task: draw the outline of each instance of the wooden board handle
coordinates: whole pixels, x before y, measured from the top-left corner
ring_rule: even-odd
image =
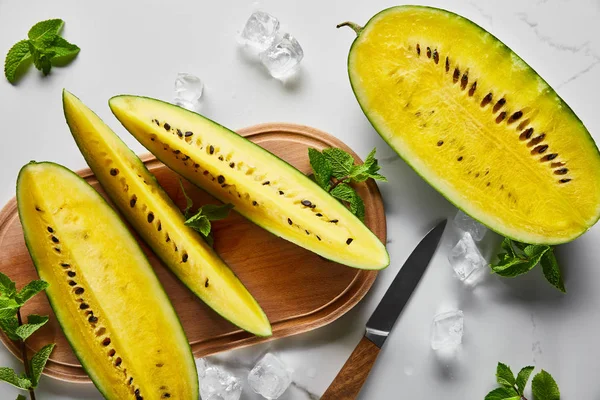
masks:
[[[381,349],[365,337],[363,337],[350,356],[330,386],[321,398],[321,400],[352,400],[357,397],[369,374]]]

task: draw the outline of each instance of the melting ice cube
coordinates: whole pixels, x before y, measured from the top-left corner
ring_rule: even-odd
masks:
[[[459,279],[467,284],[472,285],[476,283],[483,275],[487,266],[487,262],[481,254],[470,233],[465,231],[456,245],[450,252],[448,259],[455,272]]]
[[[279,398],[288,388],[292,381],[292,372],[281,360],[271,353],[267,353],[264,357],[261,358],[250,372],[248,376],[248,382],[253,391],[270,400]]]
[[[463,312],[460,310],[455,310],[436,315],[433,321],[431,339],[431,346],[433,350],[447,349],[451,349],[455,348],[462,343],[464,320]]]
[[[258,53],[264,51],[272,45],[278,33],[280,24],[277,18],[265,12],[260,11],[256,11],[249,17],[239,38],[240,43],[244,44],[251,48]]]
[[[200,103],[204,88],[204,84],[197,76],[186,73],[178,73],[175,83],[175,104],[190,110],[193,111],[199,111]]]
[[[261,61],[267,69],[272,77],[279,79],[284,79],[294,74],[299,68],[300,63],[304,55],[302,48],[296,39],[288,33],[284,33],[283,35],[279,36],[269,48],[260,54]]]
[[[473,219],[463,212],[459,210],[455,216],[453,222],[456,227],[461,230],[465,232],[469,232],[474,240],[478,242],[482,240],[486,233],[487,229],[484,225]]]
[[[200,382],[200,394],[202,400],[239,400],[242,392],[242,385],[240,380],[230,373],[217,367],[211,366],[206,368],[204,377],[201,377]]]

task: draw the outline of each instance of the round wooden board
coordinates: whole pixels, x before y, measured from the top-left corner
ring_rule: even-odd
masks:
[[[164,267],[148,247],[140,241],[179,316],[195,356],[202,357],[223,351],[276,339],[308,331],[330,323],[348,311],[361,300],[373,284],[377,273],[350,268],[327,260],[271,234],[233,212],[229,218],[214,223],[215,249],[238,276],[261,305],[272,323],[273,336],[266,338],[256,337],[241,330],[220,317],[198,299]],[[358,162],[358,156],[341,141],[321,131],[306,126],[287,124],[263,124],[239,130],[240,134],[275,154],[308,175],[311,171],[307,155],[307,147],[317,148],[338,147],[350,152]],[[50,315],[50,322],[28,340],[27,346],[30,355],[47,343],[57,343],[44,372],[47,376],[70,382],[91,382],[66,340],[45,296],[41,295],[35,297],[23,307],[23,314]],[[16,201],[13,197],[0,213],[0,270],[14,280],[19,288],[38,277],[25,245],[16,207]],[[385,244],[386,238],[386,222],[382,199],[374,180],[355,186],[366,205],[366,224]],[[141,158],[166,191],[181,208],[185,208],[185,199],[179,185],[178,176],[151,155],[146,155]],[[184,186],[196,205],[218,201],[185,181]],[[77,172],[106,197],[91,171],[87,169]],[[21,358],[16,344],[2,334],[0,339],[15,356]]]

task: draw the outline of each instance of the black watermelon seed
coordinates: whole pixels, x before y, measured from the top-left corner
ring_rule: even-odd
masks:
[[[52,236],[52,240],[54,243],[58,243],[60,242],[58,238],[54,236]]]
[[[169,398],[171,397],[170,393],[165,393],[161,396],[164,398]]]
[[[433,58],[436,64],[440,63],[439,62],[439,54],[436,48],[433,52]]]
[[[225,177],[221,175],[219,175],[217,179],[217,180],[219,184],[223,184],[225,181]]]
[[[347,245],[351,244],[353,240],[353,238],[348,238],[346,242]]]
[[[528,128],[520,134],[520,140],[525,140],[530,139],[534,132],[534,128]]]
[[[567,173],[568,171],[568,169],[566,168],[561,168],[563,169],[556,170],[554,173],[554,174],[559,175],[563,175]]]
[[[154,121],[158,127],[159,125],[160,127],[160,122],[156,119]]]
[[[302,205],[309,207],[313,206],[312,205],[311,201],[307,200],[303,200],[301,201]]]
[[[224,161],[224,158],[221,154],[218,158],[220,161]]]
[[[233,162],[232,161],[229,165],[230,168],[234,168],[235,167],[235,163]]]
[[[54,232],[53,228],[49,227],[47,227],[47,229],[49,233],[53,233]]]
[[[179,129],[177,129],[177,134],[179,137],[183,137],[183,132]]]
[[[252,202],[253,206],[257,206],[259,204],[255,201]]]
[[[171,240],[169,235],[167,233],[166,240],[167,243],[171,241],[169,240]]]
[[[496,123],[500,123],[501,122],[506,118],[507,113],[504,111],[502,112],[498,115],[496,119]]]
[[[137,396],[140,394],[140,389],[139,388],[135,390],[134,394]]]
[[[494,113],[498,111],[506,102],[507,101],[503,98],[502,98],[494,105],[493,110]]]
[[[130,203],[130,207],[135,207],[137,201],[137,197],[135,195],[131,198]]]
[[[207,278],[205,282],[205,288],[208,288],[209,286],[209,279]]]
[[[262,186],[263,185],[270,185],[270,181],[267,181],[263,182]]]
[[[159,222],[157,228],[158,231],[161,231],[162,229],[162,225],[160,221]]]
[[[131,385],[133,381],[133,377],[130,377],[129,381],[128,382],[129,385]]]
[[[79,307],[81,310],[85,310],[89,308],[89,305],[85,303],[81,303]]]
[[[77,284],[75,281],[71,280],[69,282],[68,280],[68,284],[71,286],[76,286]]]
[[[448,72],[450,68],[449,58],[447,57],[446,56],[445,64],[445,68],[446,72]]]
[[[164,366],[164,364],[162,363],[158,363],[154,365],[157,365],[155,366],[160,368]]]
[[[428,58],[431,58],[432,54],[431,48],[429,47],[427,47],[426,53]]]
[[[482,100],[482,101],[480,105],[481,107],[485,107],[487,105],[491,102],[493,97],[492,94],[493,93],[488,93]]]
[[[199,164],[195,163],[194,166],[195,168],[199,168],[201,166]]]
[[[203,173],[204,175],[208,175],[209,173],[208,169],[207,171],[206,169]]]
[[[112,168],[110,171],[110,175],[115,176],[117,176],[119,174],[119,170],[115,168]]]
[[[537,151],[538,154],[542,154],[543,153],[547,150],[549,146],[547,145],[541,145],[543,146],[539,146],[535,148],[534,147],[534,151]]]
[[[184,262],[184,263],[188,261],[188,255],[187,253],[183,253],[182,258],[182,262]]]
[[[75,277],[76,275],[77,274],[73,271],[68,271],[67,274],[69,277]]]
[[[70,267],[70,264],[66,263],[62,263],[60,264],[63,268],[67,268]]]
[[[459,82],[458,81],[460,76],[460,70],[457,68],[455,68],[453,75],[453,83]]]
[[[331,220],[328,222],[332,223],[335,223],[340,222],[336,219]]]
[[[541,161],[550,161],[556,158],[559,155],[556,153],[552,153],[542,158]]]
[[[173,153],[177,155],[181,153],[181,151],[179,150],[174,150]]]
[[[61,253],[61,249],[57,247],[55,247],[54,250],[59,253]]]
[[[472,85],[468,92],[469,96],[473,96],[476,90],[477,86],[477,81],[475,81]]]
[[[461,88],[463,91],[466,87],[468,83],[468,71],[464,73],[461,79]]]
[[[147,221],[150,223],[153,222],[154,218],[154,214],[152,213],[153,212],[149,213],[147,217]]]
[[[107,346],[110,345],[111,341],[111,339],[107,337],[107,338],[104,339],[102,343],[103,346]]]
[[[115,360],[115,364],[114,365],[118,367],[119,366],[121,365],[122,361],[123,360],[119,357]]]
[[[419,43],[418,45],[417,43],[416,48],[417,54],[420,55],[421,51]]]
[[[562,179],[558,182],[562,183],[566,183],[571,181],[573,179],[567,178],[563,179]]]
[[[166,123],[164,125],[164,129],[168,131],[172,128],[171,127],[170,124]]]
[[[321,241],[321,239],[317,234],[316,236],[319,241]]]
[[[98,318],[92,315],[88,318],[88,322],[93,323],[94,323],[98,322]]]
[[[80,295],[84,293],[84,289],[80,287],[76,288],[75,287],[74,293],[78,295]]]
[[[293,223],[293,222],[289,217],[287,220],[289,225],[292,225]]]
[[[463,156],[459,156],[457,159],[458,162],[459,160],[459,162],[463,160]]]
[[[182,159],[182,161],[186,161],[190,159],[191,158],[187,155],[185,155]]]
[[[307,230],[305,230],[305,233],[308,235],[310,235],[310,232]]]
[[[41,212],[42,210],[37,206],[35,207],[36,211]]]
[[[284,195],[284,192],[280,190],[279,193],[280,195]]]
[[[211,155],[214,154],[214,148],[211,144],[209,147],[209,152]]]
[[[439,140],[437,143],[437,146],[441,146],[445,143],[444,142],[443,140]]]
[[[519,119],[523,116],[523,112],[522,111],[518,111],[514,113],[513,113],[509,119],[509,121],[507,122],[511,123]]]
[[[184,135],[186,136],[184,137],[191,137],[193,134],[194,133],[190,131],[186,131]]]
[[[318,217],[322,217],[323,215],[320,213],[316,213],[317,218]]]
[[[108,354],[109,357],[113,357],[116,353],[117,352],[113,349],[111,349]],[[130,378],[130,383],[133,379],[134,378]],[[131,385],[131,383],[128,384]]]

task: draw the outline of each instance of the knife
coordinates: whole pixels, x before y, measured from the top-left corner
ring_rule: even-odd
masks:
[[[442,236],[446,223],[446,219],[430,230],[413,251],[396,276],[382,299],[368,321],[365,334],[323,396],[320,400],[351,400],[357,397],[369,374],[381,349],[403,309],[417,286],[429,263],[435,251]]]

